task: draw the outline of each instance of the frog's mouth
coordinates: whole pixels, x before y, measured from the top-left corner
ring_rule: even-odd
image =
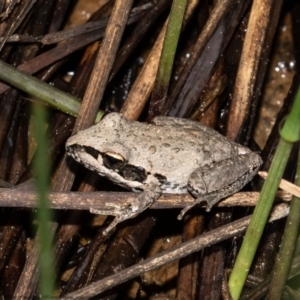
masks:
[[[140,188],[141,184],[145,182],[147,178],[147,173],[143,168],[134,166],[130,164],[120,155],[116,153],[109,152],[103,153],[97,150],[92,147],[86,146],[82,146],[77,144],[74,144],[66,146],[67,153],[80,163],[90,170],[95,171],[102,176],[107,177],[118,184],[126,187],[135,188]]]

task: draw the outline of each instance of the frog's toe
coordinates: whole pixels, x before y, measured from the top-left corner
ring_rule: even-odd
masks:
[[[111,231],[116,228],[117,224],[118,224],[123,221],[127,219],[127,217],[123,215],[119,215],[115,217],[115,218],[110,224],[103,232],[103,235],[106,235]]]
[[[103,210],[92,209],[91,207],[90,212],[92,213],[106,215],[113,215],[116,217],[115,218],[111,223],[103,232],[104,235],[107,235],[110,231],[116,227],[116,225],[128,219],[135,217],[138,213],[133,209],[131,205],[127,205],[129,206],[119,207],[114,207],[113,209],[109,210]]]
[[[187,206],[183,209],[181,211],[177,218],[178,220],[182,220],[184,215],[185,215],[187,211],[188,211],[193,207],[198,204],[204,201],[205,201],[205,199],[201,199],[201,200],[196,199],[193,203]]]
[[[210,212],[212,208],[215,203],[209,202],[207,202],[207,205],[205,210],[206,212]]]
[[[183,209],[182,209],[180,213],[177,217],[178,220],[182,220],[184,215],[185,215],[185,213],[192,207],[188,206],[186,207]]]
[[[207,197],[199,197],[195,199],[193,203],[187,206],[183,209],[181,211],[177,218],[178,220],[182,220],[182,219],[186,212],[196,205],[198,205],[201,203],[206,202],[206,212],[210,212],[210,211],[214,205],[215,204],[220,200],[218,199],[212,199],[212,197],[211,197],[205,196]]]

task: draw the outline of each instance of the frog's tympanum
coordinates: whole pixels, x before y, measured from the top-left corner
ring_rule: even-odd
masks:
[[[222,199],[238,191],[253,178],[262,162],[259,155],[240,145],[229,140],[212,129],[204,126],[197,122],[185,119],[166,117],[156,117],[151,124],[127,120],[119,113],[110,113],[98,124],[80,132],[69,138],[66,144],[66,148],[69,155],[89,169],[95,171],[100,175],[108,178],[119,185],[140,193],[134,201],[129,205],[118,207],[113,207],[111,211],[98,211],[98,213],[115,215],[116,217],[104,233],[108,232],[123,220],[134,217],[150,206],[160,197],[161,193],[184,193],[189,192],[195,197],[195,201],[183,209],[177,219],[182,219],[183,215],[193,206],[202,202],[207,202],[206,211],[210,211],[213,205]]]

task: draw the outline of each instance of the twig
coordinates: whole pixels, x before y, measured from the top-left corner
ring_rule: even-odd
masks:
[[[101,210],[105,210],[109,211],[111,207],[122,204],[123,205],[131,203],[133,199],[137,197],[137,193],[127,192],[52,192],[49,193],[50,207],[54,209],[66,209],[87,210],[91,208]],[[33,191],[22,191],[15,189],[4,188],[0,190],[0,207],[36,207],[36,193]],[[194,201],[194,198],[188,194],[163,194],[156,203],[155,203],[150,207],[154,209],[165,209],[182,208]],[[219,202],[217,206],[221,207],[242,206],[254,206],[256,203],[259,196],[259,192],[241,192],[233,195],[224,200]],[[278,192],[276,195],[284,201],[291,201],[291,194],[284,192]]]
[[[127,119],[134,120],[138,118],[144,108],[153,88],[158,66],[160,56],[167,25],[168,20],[166,20],[156,41],[138,77],[134,83],[125,102],[122,107],[121,111]],[[186,24],[191,16],[196,6],[195,1],[189,1],[187,8],[187,11],[185,15],[184,24]]]
[[[258,73],[261,55],[265,51],[264,44],[267,32],[269,29],[269,18],[272,6],[271,1],[253,1],[251,12],[244,41],[243,48],[237,73],[229,113],[229,118],[230,122],[228,124],[226,136],[232,140],[236,139],[244,121],[245,123],[245,117],[248,113],[254,92],[254,88]]]
[[[93,283],[79,290],[66,295],[66,297],[60,299],[87,299],[99,294],[120,284],[128,280],[136,277],[146,272],[150,271],[175,260],[177,260],[195,252],[231,237],[244,232],[250,221],[251,215],[218,228],[202,235],[187,242],[181,244],[169,250],[147,259],[133,266],[106,278]],[[268,222],[285,217],[288,213],[290,207],[286,204],[281,204],[275,207]]]
[[[32,36],[15,34],[9,37],[5,42],[14,42],[31,43],[35,43],[39,42],[45,45],[48,45],[56,43],[72,38],[76,37],[80,35],[90,33],[105,27],[110,19],[108,17],[97,21],[93,21],[79,25],[75,27],[68,29],[56,32],[51,33],[41,36]],[[145,9],[140,9],[142,10],[136,11],[131,13],[127,23],[127,25],[131,24],[137,21],[140,17],[141,13],[145,13]],[[6,37],[0,37],[0,42],[6,39]],[[145,8],[148,9],[149,7]]]
[[[66,42],[59,44],[54,48],[37,56],[23,64],[19,65],[17,69],[24,72],[28,74],[33,74],[42,69],[47,67],[52,64],[66,57],[70,54],[74,52],[103,37],[104,33],[104,29],[99,28],[94,32],[87,33],[81,36],[75,37],[71,39]],[[9,86],[3,83],[0,83],[0,94],[4,93],[9,87]],[[128,19],[127,25],[136,21],[141,14],[138,14]],[[2,76],[0,79],[10,84],[15,85],[9,80],[5,80],[5,76]],[[32,38],[33,37],[27,37],[27,39]],[[17,38],[15,35],[13,37]]]
[[[289,193],[299,198],[300,198],[300,190],[299,186],[296,185],[286,180],[282,179],[281,180],[279,186],[280,188]],[[258,174],[259,175],[264,179],[266,179],[268,175],[268,172],[263,171],[259,171]]]
[[[36,0],[32,0],[24,3],[23,7],[22,7],[20,12],[16,18],[12,23],[11,26],[7,32],[5,36],[2,40],[0,44],[0,51],[1,51],[6,41],[9,37],[19,26],[35,4]]]
[[[73,133],[91,126],[92,122],[88,121],[91,117],[94,121],[96,117],[96,113],[100,105],[107,83],[109,76],[121,39],[123,32],[125,28],[133,0],[123,1],[118,0],[115,4],[111,17],[109,21],[101,47],[99,51],[91,77],[83,99],[83,100],[74,128]],[[92,113],[88,115],[85,113],[87,109]]]

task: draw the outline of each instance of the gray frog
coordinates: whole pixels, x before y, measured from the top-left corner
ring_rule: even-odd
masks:
[[[177,219],[182,219],[183,215],[193,206],[202,202],[207,202],[206,211],[210,211],[213,205],[222,199],[238,191],[248,182],[252,179],[257,172],[262,162],[259,155],[240,145],[229,140],[212,129],[204,126],[197,122],[185,119],[166,117],[156,117],[151,124],[128,120],[118,113],[110,113],[98,124],[80,132],[69,138],[66,144],[66,149],[69,155],[89,169],[95,171],[100,175],[108,178],[119,185],[136,191],[142,191],[130,205],[114,207],[109,211],[97,211],[97,213],[115,215],[116,217],[104,232],[105,235],[120,222],[136,216],[155,202],[160,196],[162,192],[179,194],[189,192],[195,197],[195,201],[183,209]]]

